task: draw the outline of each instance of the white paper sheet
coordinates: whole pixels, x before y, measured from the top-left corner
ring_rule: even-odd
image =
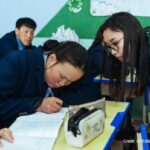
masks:
[[[38,112],[34,114],[25,116],[18,117],[15,122],[11,125],[10,129],[13,133],[14,137],[14,143],[9,143],[5,140],[3,139],[2,141],[4,145],[1,149],[2,150],[51,150],[54,144],[57,137],[62,124],[66,113],[68,110],[69,109],[65,108],[60,111],[61,112],[51,114],[47,114]]]
[[[136,16],[150,16],[150,8],[149,10],[150,5],[150,1],[148,0],[90,0],[90,11],[91,15],[96,16],[105,16],[112,15],[114,13],[122,11],[126,11],[131,13],[132,14]]]

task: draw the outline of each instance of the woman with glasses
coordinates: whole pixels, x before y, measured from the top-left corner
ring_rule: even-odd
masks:
[[[138,20],[134,16],[129,13],[125,12],[120,12],[114,14],[105,21],[99,29],[96,36],[94,41],[91,46],[89,51],[92,53],[95,51],[94,49],[98,48],[101,43],[104,47],[106,52],[103,52],[103,57],[105,57],[104,61],[109,62],[107,67],[104,63],[105,68],[101,69],[101,74],[103,74],[105,69],[109,69],[109,75],[107,74],[111,80],[116,80],[110,84],[110,95],[114,98],[125,99],[125,81],[127,80],[126,76],[130,73],[130,77],[129,81],[131,82],[135,81],[134,78],[135,74],[136,76],[136,87],[130,91],[130,95],[134,95],[138,96],[142,94],[145,88],[147,82],[148,72],[148,52],[146,40],[146,37],[142,28]],[[116,85],[112,86],[113,83]]]
[[[33,50],[23,51],[14,51],[10,53],[3,58],[0,63],[0,69],[1,67],[0,74],[0,128],[8,127],[18,116],[24,115],[31,114],[37,111],[39,112],[50,113],[56,112],[60,110],[62,105],[63,101],[52,94],[51,88],[56,88],[69,85],[82,77],[84,73],[88,61],[88,57],[86,49],[77,43],[69,41],[59,43],[49,51],[48,46],[46,46],[52,43],[46,42],[43,47],[39,47]],[[43,51],[47,50],[43,57]]]
[[[146,37],[142,28],[138,20],[134,16],[129,13],[125,12],[120,12],[114,14],[107,19],[102,25],[97,32],[96,36],[89,50],[90,55],[93,60],[93,64],[95,63],[96,69],[99,70],[101,75],[110,79],[109,90],[109,95],[112,100],[122,100],[132,97],[134,94],[134,97],[142,95],[145,89],[148,77],[148,50],[146,41]],[[131,121],[130,112],[129,112],[117,136],[118,139],[121,140],[125,139],[127,140],[134,139],[135,133]],[[126,86],[127,78],[129,82],[134,83],[136,82],[136,86],[131,87],[128,95],[126,95]],[[102,62],[95,62],[95,57],[99,60]],[[105,50],[101,48],[103,46]],[[131,144],[127,146],[132,146]]]

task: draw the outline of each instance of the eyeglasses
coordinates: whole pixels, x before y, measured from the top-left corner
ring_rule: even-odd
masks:
[[[118,53],[119,51],[119,45],[121,40],[125,38],[123,36],[122,38],[116,41],[109,45],[104,44],[105,49],[108,53],[112,53],[114,55]]]

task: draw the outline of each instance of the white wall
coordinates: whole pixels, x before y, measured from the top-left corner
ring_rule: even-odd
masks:
[[[66,4],[67,0],[0,0],[0,36],[4,35],[6,33],[12,31],[10,30],[14,30],[15,26],[16,20],[21,17],[30,17],[36,21],[38,26],[35,33],[39,32],[49,21],[62,7]]]

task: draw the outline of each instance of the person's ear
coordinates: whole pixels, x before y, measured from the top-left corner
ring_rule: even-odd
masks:
[[[57,59],[55,54],[50,54],[47,60],[46,64],[46,68],[48,68],[57,63]]]
[[[17,27],[15,30],[15,34],[18,36],[19,33],[19,29]]]

